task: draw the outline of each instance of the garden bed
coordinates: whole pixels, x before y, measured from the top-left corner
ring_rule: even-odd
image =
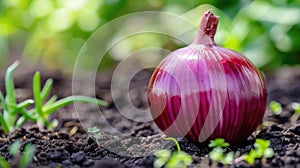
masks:
[[[76,117],[76,115],[73,105],[60,110],[51,117],[59,119],[59,126],[53,131],[39,129],[34,125],[29,124],[9,134],[5,134],[1,130],[0,145],[0,154],[10,161],[12,165],[17,165],[20,158],[11,156],[8,151],[10,144],[18,139],[22,140],[21,151],[26,143],[30,143],[34,144],[36,151],[33,162],[29,167],[58,167],[56,166],[66,167],[153,167],[155,156],[132,157],[119,155],[112,152],[121,146],[125,148],[134,155],[140,155],[135,152],[136,147],[129,137],[153,137],[138,143],[145,145],[145,148],[153,151],[162,149],[167,142],[162,141],[164,137],[158,130],[153,122],[135,122],[124,117],[120,114],[114,105],[110,92],[111,73],[101,73],[97,76],[95,92],[98,98],[106,100],[109,105],[101,108],[107,120],[113,127],[127,135],[119,139],[104,133],[99,141],[100,147],[85,131]],[[256,138],[270,140],[273,149],[275,153],[273,157],[265,160],[256,160],[255,167],[300,167],[300,123],[298,118],[295,123],[291,124],[291,119],[294,113],[292,106],[292,102],[300,102],[300,68],[283,68],[276,73],[271,75],[267,75],[267,80],[269,95],[269,100],[275,100],[281,103],[283,107],[282,113],[278,115],[273,114],[268,107],[261,127],[239,146],[228,148],[235,152],[236,157],[249,152],[253,146]],[[151,71],[146,70],[137,74],[132,81],[130,85],[130,98],[134,105],[142,109],[147,107],[147,84],[151,75]],[[207,147],[198,147],[193,143],[185,139],[181,139],[179,143],[183,151],[191,155],[194,160],[192,167],[224,166],[220,163],[213,162],[208,155],[211,150]],[[18,99],[23,100],[27,98],[31,98],[32,77],[35,70],[28,69],[24,70],[21,68],[16,71],[15,79]],[[71,78],[65,77],[59,73],[42,71],[43,81],[50,77],[54,79],[55,86],[53,92],[61,98],[72,94],[72,87]],[[251,167],[244,161],[240,161],[232,165],[234,167]],[[0,85],[2,92],[4,89],[4,74],[1,74],[1,80]],[[84,119],[88,120],[90,116],[88,112],[86,116],[80,116],[80,120]],[[86,112],[93,109],[86,108]],[[175,145],[171,149],[176,150]],[[106,147],[110,147],[109,151]]]

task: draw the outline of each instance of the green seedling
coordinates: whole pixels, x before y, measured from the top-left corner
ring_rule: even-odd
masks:
[[[275,101],[271,101],[269,105],[270,108],[272,112],[276,115],[282,114],[281,113],[283,109],[280,103],[279,103]]]
[[[223,138],[216,138],[215,140],[211,140],[209,146],[210,148],[219,147],[228,147],[230,144],[226,142]]]
[[[6,132],[12,132],[16,128],[20,126],[16,124],[18,118],[19,112],[25,112],[26,107],[27,107],[35,102],[34,101],[30,99],[26,100],[25,101],[18,104],[16,100],[15,89],[14,85],[13,74],[15,70],[19,64],[19,62],[15,62],[7,69],[5,77],[5,88],[6,94],[5,98],[3,94],[0,90],[0,99],[3,112],[1,113],[0,114],[0,123],[5,133]],[[31,117],[29,116],[23,116],[29,119],[31,119]]]
[[[4,156],[0,156],[0,167],[3,168],[11,168],[11,167],[8,161],[4,159],[6,158],[2,157]]]
[[[153,166],[156,168],[162,168],[160,167],[171,168],[185,168],[193,163],[193,159],[192,156],[182,151],[178,142],[175,138],[166,138],[167,140],[171,140],[176,143],[177,151],[172,153],[172,151],[170,150],[160,150],[156,152],[155,153],[156,159]]]
[[[35,150],[34,146],[31,144],[26,144],[24,148],[24,150],[20,160],[19,167],[22,168],[26,168],[32,161],[34,156]],[[20,148],[21,144],[20,140],[16,140],[9,148],[9,153],[14,156],[16,156],[20,154]],[[3,168],[11,168],[11,167],[9,163],[4,157],[0,156],[0,166]]]
[[[36,114],[37,118],[37,122],[40,127],[43,127],[45,124],[48,128],[52,128],[57,125],[57,121],[55,119],[51,124],[48,120],[51,114],[59,109],[71,104],[75,102],[88,103],[92,103],[104,106],[108,105],[104,101],[97,99],[85,96],[81,96],[77,95],[67,97],[60,100],[56,101],[57,97],[56,95],[52,96],[47,102],[46,100],[47,98],[50,93],[53,86],[53,81],[52,79],[48,79],[45,84],[43,88],[41,90],[41,85],[40,72],[36,72],[33,79],[33,91],[35,104],[35,108],[29,111],[30,114]]]
[[[291,124],[293,125],[297,124],[297,121],[300,115],[300,104],[298,103],[294,103],[293,102],[292,107],[294,111],[294,113],[291,118]]]
[[[300,115],[300,103],[293,103],[292,106],[293,110],[294,108],[294,113],[298,115]]]
[[[95,127],[90,127],[92,128],[87,128],[87,130],[90,135],[93,139],[95,139],[96,142],[99,148],[100,148],[100,144],[99,139],[100,139],[102,135],[99,128]]]
[[[209,146],[209,147],[214,149],[209,153],[209,157],[213,160],[222,163],[226,165],[232,164],[234,160],[234,152],[227,152],[226,148],[225,150],[224,148],[228,147],[230,144],[226,142],[225,141],[223,138],[218,138],[214,140],[211,140]]]
[[[85,96],[74,95],[58,100],[56,95],[52,96],[49,100],[48,98],[53,86],[53,79],[48,79],[43,87],[41,87],[41,81],[40,72],[36,72],[33,79],[33,90],[34,100],[30,99],[24,101],[18,104],[16,99],[14,82],[13,78],[13,74],[20,62],[17,61],[9,67],[6,73],[5,79],[5,83],[6,97],[3,96],[2,92],[0,92],[0,99],[3,111],[0,115],[0,123],[2,127],[5,132],[11,132],[20,127],[27,121],[31,121],[35,123],[41,128],[45,126],[49,129],[56,127],[59,121],[55,120],[49,121],[49,116],[53,113],[59,109],[76,102],[88,103],[92,103],[104,106],[107,104],[101,100]],[[33,104],[34,106],[32,109],[28,110],[27,107]],[[19,114],[21,116],[18,118]]]
[[[255,149],[252,149],[249,153],[249,154],[244,155],[245,159],[245,161],[251,165],[254,165],[256,159],[262,159],[263,163],[265,163],[267,158],[269,158],[273,157],[274,153],[274,151],[273,149],[268,146],[270,146],[270,142],[269,140],[257,139],[254,145]]]

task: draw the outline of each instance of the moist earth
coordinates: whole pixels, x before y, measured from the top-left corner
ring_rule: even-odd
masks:
[[[100,107],[105,119],[102,123],[90,119],[98,115],[93,106],[85,105],[78,117],[73,106],[69,106],[60,110],[50,117],[59,119],[59,126],[54,130],[39,129],[38,127],[31,123],[7,135],[0,129],[0,154],[10,161],[13,167],[17,167],[20,157],[14,157],[10,155],[8,151],[11,144],[18,139],[21,139],[22,144],[20,150],[23,151],[24,146],[28,143],[34,144],[36,152],[32,162],[28,167],[112,167],[116,168],[121,167],[138,167],[142,168],[147,167],[151,168],[156,157],[150,153],[162,149],[167,149],[176,150],[175,145],[171,142],[164,139],[165,137],[158,129],[152,121],[144,122],[137,122],[130,119],[121,114],[113,102],[110,85],[112,73],[108,72],[104,73],[99,73],[96,78],[95,85],[96,97],[106,100],[110,104],[106,107]],[[281,103],[283,107],[283,112],[279,115],[274,115],[268,107],[261,125],[250,137],[238,146],[229,147],[230,150],[235,152],[236,157],[249,152],[254,146],[255,139],[260,138],[270,140],[273,149],[275,153],[273,157],[265,160],[256,160],[254,167],[300,167],[300,119],[295,118],[294,111],[292,107],[292,102],[300,102],[300,67],[285,67],[272,74],[266,74],[269,98],[269,101],[275,100]],[[129,98],[135,107],[142,109],[147,109],[147,85],[153,70],[143,70],[135,75],[130,84]],[[222,164],[213,161],[207,156],[211,149],[207,147],[198,146],[183,137],[179,142],[182,150],[191,155],[194,160],[192,167],[226,167]],[[32,77],[35,70],[28,68],[22,71],[18,70],[15,76],[17,97],[20,101],[32,97]],[[52,93],[56,94],[61,98],[72,94],[72,79],[57,72],[42,71],[41,74],[44,82],[47,78],[53,78],[55,85]],[[104,132],[101,137],[97,142],[85,132],[85,125],[96,125]],[[229,167],[252,167],[244,161],[239,161]],[[2,81],[0,85],[1,90],[4,91],[4,71],[0,75]],[[125,106],[120,110],[126,110],[129,114],[131,109]],[[108,124],[116,130],[114,131],[110,128],[106,128]],[[122,97],[122,90],[118,92]],[[123,134],[115,134],[115,132],[120,132]]]

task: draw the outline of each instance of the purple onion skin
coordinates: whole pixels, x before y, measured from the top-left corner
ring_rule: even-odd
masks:
[[[193,44],[173,52],[162,61],[154,72],[149,83],[148,95],[148,99],[150,110],[156,124],[163,132],[169,136],[178,137],[185,137],[199,144],[206,144],[211,140],[218,138],[223,138],[232,145],[237,145],[247,138],[258,126],[261,122],[264,115],[267,103],[267,92],[264,79],[255,66],[244,56],[234,51],[220,47],[214,43],[214,36],[218,22],[218,18],[209,11],[204,15],[201,23],[199,32]]]

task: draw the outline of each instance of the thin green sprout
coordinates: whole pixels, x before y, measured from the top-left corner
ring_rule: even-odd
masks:
[[[169,137],[164,139],[169,140],[170,140],[174,142],[175,143],[177,148],[177,152],[180,153],[181,152],[181,148],[178,142],[175,138],[171,137]]]

